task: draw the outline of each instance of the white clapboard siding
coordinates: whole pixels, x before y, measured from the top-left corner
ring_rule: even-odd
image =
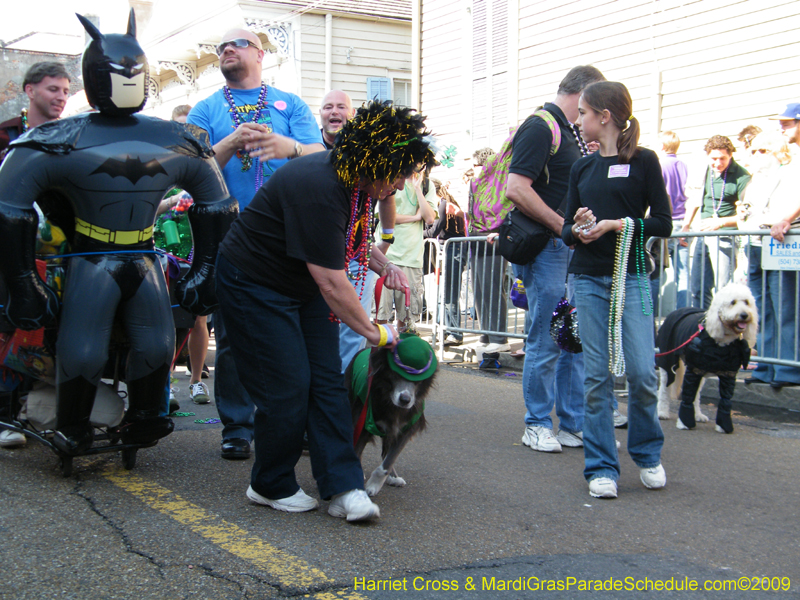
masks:
[[[467,133],[472,127],[472,92],[466,92],[467,86],[471,91],[472,83],[468,76],[473,60],[473,49],[470,43],[471,33],[463,30],[467,3],[462,0],[426,0],[421,7],[426,12],[421,23],[421,62],[420,85],[421,111],[426,115],[428,127],[446,143],[456,145],[459,159],[465,156],[464,142],[468,140]]]
[[[393,19],[364,19],[351,16],[335,15],[332,20],[331,63],[331,87],[348,92],[356,108],[367,101],[367,77],[391,77],[411,81],[411,21]],[[314,113],[318,114],[320,105],[325,93],[330,90],[325,89],[325,15],[305,13],[302,17],[302,69],[301,82],[302,96]]]
[[[800,101],[800,79],[796,75],[800,57],[800,1],[794,0],[553,0],[467,0],[463,3],[438,0],[420,0],[422,41],[421,68],[422,110],[430,113],[430,126],[435,129],[441,121],[449,130],[457,119],[443,110],[454,101],[471,110],[462,121],[467,124],[474,148],[501,131],[496,112],[502,110],[503,87],[512,76],[517,82],[517,99],[513,114],[505,114],[506,123],[520,122],[540,104],[553,98],[563,76],[577,64],[594,64],[611,80],[622,81],[629,88],[642,132],[642,142],[656,147],[659,130],[677,130],[682,140],[681,155],[702,155],[702,147],[710,135],[728,135],[736,142],[736,135],[747,123],[774,128],[776,122],[768,120],[791,101]],[[499,22],[509,22],[518,29],[512,35],[495,29]],[[455,18],[454,13],[465,5],[473,11],[468,18]],[[517,40],[516,47],[497,48],[499,39]],[[516,12],[506,18],[503,13],[510,5]],[[509,55],[510,72],[500,64]]]

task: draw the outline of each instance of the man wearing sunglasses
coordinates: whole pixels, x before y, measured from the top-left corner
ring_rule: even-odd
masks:
[[[260,38],[249,30],[233,29],[224,34],[217,48],[220,69],[225,79],[225,87],[195,105],[186,121],[207,131],[228,188],[239,203],[240,212],[246,208],[257,191],[279,167],[292,158],[324,150],[321,134],[311,111],[305,102],[297,96],[277,89],[262,82],[262,63],[264,52]],[[218,313],[213,318],[216,339],[215,398],[223,427],[221,456],[226,459],[244,459],[250,457],[250,444],[253,438],[254,405],[241,384],[230,350],[224,325]],[[245,147],[247,143],[262,150],[258,157],[251,157]]]

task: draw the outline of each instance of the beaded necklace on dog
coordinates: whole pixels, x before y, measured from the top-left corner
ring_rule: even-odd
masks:
[[[351,196],[351,213],[346,236],[345,265],[349,265],[354,259],[357,263],[356,275],[351,275],[348,266],[347,273],[351,280],[355,282],[355,287],[361,300],[363,296],[370,256],[369,225],[372,215],[372,198],[367,193],[363,212],[359,218],[359,208],[361,193],[356,184]],[[340,322],[332,312],[329,319],[334,322]],[[361,239],[357,245],[356,241],[359,229],[361,230]]]
[[[635,223],[632,218],[625,217],[622,221],[622,228],[617,237],[611,295],[609,322],[610,327],[608,344],[610,361],[609,368],[615,376],[622,376],[625,372],[625,363],[622,340],[622,318],[624,307],[628,257],[634,234]]]
[[[709,177],[710,183],[709,183],[712,199],[712,207],[715,218],[719,216],[718,212],[721,207],[722,202],[724,197],[724,192],[726,183],[727,173],[728,169],[726,168],[722,175],[723,175],[723,179],[721,191],[721,195],[718,203],[714,195],[714,184],[712,172],[709,168]]]
[[[272,124],[268,106],[268,87],[262,82],[259,96],[254,113],[250,121],[252,123],[258,123],[263,111],[265,118],[264,124],[268,127],[270,133],[272,130]],[[258,157],[254,159],[250,158],[250,153],[246,150],[237,150],[236,155],[240,160],[242,164],[241,171],[246,172],[250,170],[251,166],[255,163],[256,170],[255,175],[255,190],[259,190],[263,182],[264,173],[263,168]],[[236,129],[242,124],[238,114],[236,105],[229,87],[226,84],[223,88],[223,94],[230,107],[233,121],[233,128]]]

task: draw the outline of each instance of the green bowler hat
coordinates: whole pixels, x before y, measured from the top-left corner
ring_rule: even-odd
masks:
[[[414,334],[402,333],[399,337],[399,341],[395,349],[387,355],[389,367],[406,379],[412,381],[420,381],[432,377],[437,369],[438,363],[437,359],[430,344]]]

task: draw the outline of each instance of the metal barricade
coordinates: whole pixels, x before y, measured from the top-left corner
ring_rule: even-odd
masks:
[[[514,307],[510,301],[510,291],[514,281],[511,265],[501,257],[495,244],[488,244],[486,236],[447,239],[438,249],[436,297],[436,315],[432,323],[434,345],[438,344],[439,356],[443,356],[444,340],[448,334],[461,334],[464,346],[494,337],[524,339],[526,335],[524,328],[526,311]]]
[[[656,255],[656,269],[649,277],[657,326],[679,304],[707,308],[709,293],[734,280],[749,286],[759,302],[759,330],[764,331],[767,318],[785,326],[775,328],[775,339],[759,348],[752,361],[800,368],[800,277],[794,270],[775,277],[775,271],[754,270],[759,276],[747,273],[751,255],[755,252],[749,242],[750,236],[762,237],[768,245],[771,238],[764,230],[711,231],[673,234],[670,238],[652,238],[647,247]],[[448,334],[461,334],[464,345],[487,340],[484,336],[518,339],[525,339],[525,311],[512,306],[509,296],[514,279],[510,265],[498,254],[496,245],[488,243],[485,236],[448,239],[443,244],[435,240],[427,240],[435,260],[425,286],[428,314],[423,324],[431,327],[439,356],[443,357],[444,341]],[[729,261],[726,275],[717,281],[718,266]],[[688,242],[687,252],[680,253],[683,238]],[[787,357],[786,344],[793,346]],[[706,251],[696,247],[701,242]],[[800,229],[789,233],[800,234]],[[680,277],[684,269],[686,278]]]

